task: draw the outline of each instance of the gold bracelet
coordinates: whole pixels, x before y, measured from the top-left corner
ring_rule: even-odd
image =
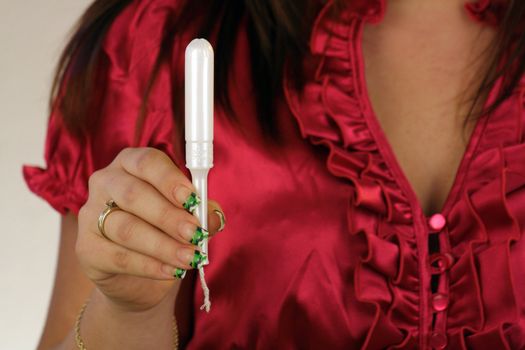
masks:
[[[87,349],[80,335],[80,323],[87,305],[91,299],[87,299],[85,303],[82,306],[78,314],[75,324],[75,339],[78,349],[83,350],[87,350]],[[179,347],[178,330],[176,319],[175,315],[173,315],[172,323],[173,333],[173,349],[178,350]]]

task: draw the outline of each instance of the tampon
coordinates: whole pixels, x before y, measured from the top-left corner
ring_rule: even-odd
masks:
[[[187,47],[185,53],[185,130],[186,152],[186,166],[190,171],[193,183],[201,200],[196,209],[195,213],[203,228],[208,230],[208,224],[207,220],[208,210],[207,181],[209,169],[213,167],[213,128],[214,78],[213,74],[214,60],[213,48],[206,39],[193,39]],[[204,304],[201,308],[209,312],[211,304],[209,300],[209,291],[205,282],[203,266],[209,264],[208,251],[208,238],[202,241],[200,246],[206,257],[199,267],[199,272],[205,299]]]

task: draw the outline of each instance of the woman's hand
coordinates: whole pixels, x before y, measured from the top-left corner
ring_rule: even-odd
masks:
[[[153,148],[127,148],[122,151],[109,166],[93,173],[89,180],[89,198],[80,211],[78,216],[79,230],[75,249],[81,265],[86,274],[112,304],[129,311],[146,311],[158,305],[176,283],[180,283],[180,279],[174,276],[183,274],[184,270],[196,268],[202,259],[200,249],[196,244],[205,231],[200,229],[199,220],[189,212],[195,201],[195,188],[192,184],[166,154]],[[210,236],[217,232],[220,226],[221,220],[214,210],[222,211],[217,201],[208,200],[208,222]],[[104,230],[109,240],[102,236],[98,228],[98,219],[108,200],[114,200],[120,209],[109,214],[105,221]]]

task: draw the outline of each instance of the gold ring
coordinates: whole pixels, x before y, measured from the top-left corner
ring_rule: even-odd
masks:
[[[106,202],[106,207],[104,210],[100,215],[98,219],[98,228],[103,237],[104,237],[109,240],[111,240],[107,235],[104,228],[105,221],[108,215],[114,211],[119,210],[121,210],[120,209],[114,200],[110,200]]]

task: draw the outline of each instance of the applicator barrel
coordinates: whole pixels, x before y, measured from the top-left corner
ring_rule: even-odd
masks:
[[[195,39],[186,47],[185,58],[185,129],[186,151],[186,166],[191,169],[204,168],[211,168],[213,164],[213,105],[214,101],[213,76],[214,57],[213,50],[209,42],[204,39]]]

